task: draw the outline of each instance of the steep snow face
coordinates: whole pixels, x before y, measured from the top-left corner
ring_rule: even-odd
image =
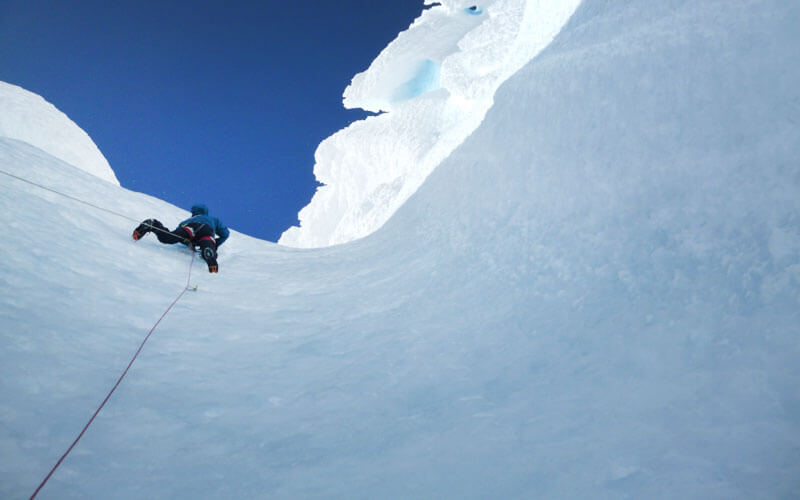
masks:
[[[800,3],[781,0],[585,1],[552,45],[503,84],[481,126],[454,151],[381,229],[356,243],[299,251],[234,234],[221,250],[219,275],[209,275],[196,262],[191,284],[196,284],[164,319],[117,392],[39,497],[43,498],[197,498],[671,498],[706,499],[797,498],[800,494],[800,109],[800,67],[796,63]],[[0,498],[26,498],[76,436],[164,309],[184,289],[191,256],[184,247],[159,245],[151,235],[134,244],[131,222],[0,175],[0,207],[5,227],[0,259]],[[0,162],[6,169],[135,218],[156,216],[173,225],[186,213],[161,201],[108,184],[22,142],[0,138]]]
[[[118,181],[108,162],[88,135],[63,113],[38,95],[11,84],[0,82],[0,136],[23,141],[45,152],[95,176],[118,185]]]
[[[475,130],[492,104],[495,91],[503,82],[550,43],[579,4],[579,0],[490,0],[480,3],[453,0],[441,2],[427,10],[377,57],[368,70],[356,76],[344,94],[345,107],[388,112],[357,122],[321,143],[316,153],[315,177],[325,186],[320,187],[309,205],[299,212],[300,226],[288,229],[278,242],[284,245],[302,247],[318,247],[347,242],[369,234],[378,228],[415,192],[432,170]]]

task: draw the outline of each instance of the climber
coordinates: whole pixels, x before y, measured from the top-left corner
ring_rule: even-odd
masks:
[[[158,219],[146,219],[135,229],[132,236],[134,240],[138,240],[150,231],[154,231],[159,241],[166,244],[184,243],[192,249],[196,246],[200,248],[201,255],[208,265],[209,272],[218,273],[217,249],[229,236],[229,230],[215,217],[208,215],[208,208],[202,204],[198,204],[191,207],[192,217],[181,222],[175,230],[169,231]]]

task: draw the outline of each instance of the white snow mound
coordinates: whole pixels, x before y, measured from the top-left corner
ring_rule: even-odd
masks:
[[[25,142],[61,160],[104,180],[120,185],[115,174],[106,159],[87,133],[54,106],[38,95],[11,84],[0,81],[0,136]]]

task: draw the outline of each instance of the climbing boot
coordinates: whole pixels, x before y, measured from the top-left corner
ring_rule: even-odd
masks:
[[[158,221],[154,219],[146,219],[133,231],[132,237],[134,240],[138,240],[153,229],[153,227],[163,227],[163,225]]]
[[[206,261],[210,273],[218,273],[218,264],[216,260],[216,253],[214,249],[210,247],[204,247],[202,250],[202,258]]]

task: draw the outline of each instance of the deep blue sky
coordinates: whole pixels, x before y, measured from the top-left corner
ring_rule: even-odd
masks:
[[[58,107],[90,135],[110,163],[122,185],[187,208],[194,202],[205,202],[229,227],[274,242],[283,230],[297,223],[297,211],[308,203],[317,185],[313,177],[313,153],[320,141],[366,114],[342,108],[341,93],[356,73],[365,70],[378,53],[421,13],[423,0],[346,0],[311,2],[266,1],[4,0],[0,12],[0,79],[37,93]],[[163,220],[168,226],[179,222]]]

